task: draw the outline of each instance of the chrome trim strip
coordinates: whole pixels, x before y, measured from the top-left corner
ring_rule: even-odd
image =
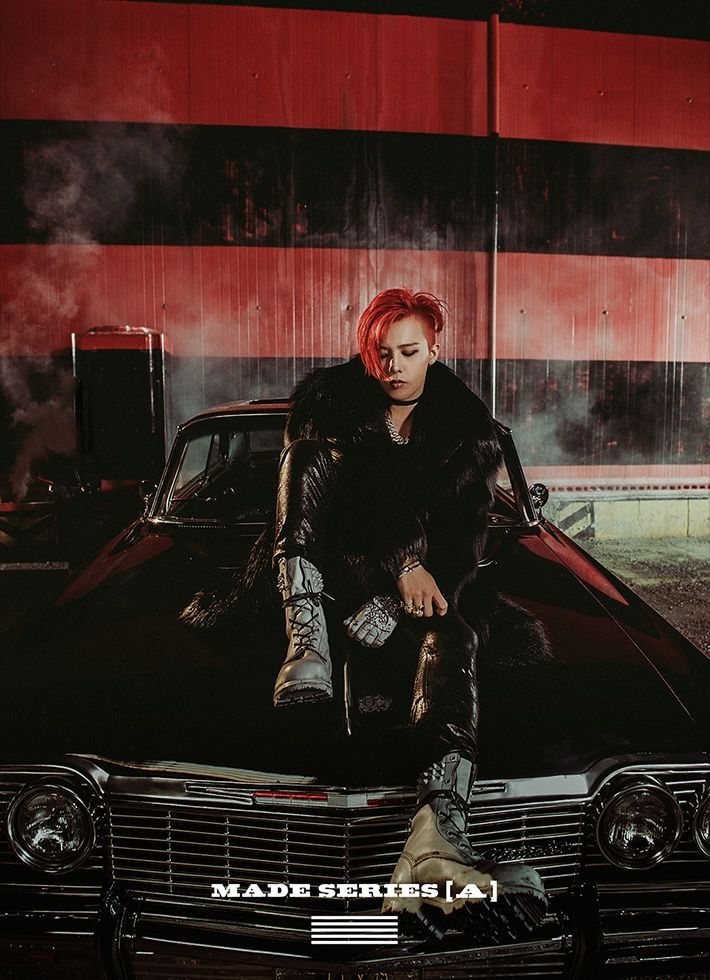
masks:
[[[690,941],[700,944],[706,940],[710,940],[710,926],[706,928],[688,927],[671,928],[660,925],[657,929],[640,931],[631,930],[618,933],[604,933],[604,942],[610,946],[627,944],[650,943],[655,947],[666,941],[682,941],[684,945]]]
[[[370,971],[380,965],[410,967],[441,967],[449,964],[464,963],[468,960],[501,960],[514,956],[521,962],[530,957],[551,954],[566,954],[571,950],[572,938],[561,928],[558,919],[554,918],[541,927],[553,935],[539,940],[513,944],[472,947],[469,943],[436,952],[433,959],[431,950],[404,952],[385,957],[372,955],[378,950],[364,953],[351,968],[350,973],[364,972],[363,967]],[[320,964],[307,953],[281,953],[258,946],[230,945],[218,939],[211,943],[205,935],[205,941],[199,945],[191,941],[158,934],[158,928],[162,923],[147,913],[141,916],[136,944],[137,952],[143,943],[155,943],[166,947],[173,946],[178,950],[192,949],[199,956],[199,950],[212,951],[220,950],[233,955],[241,954],[267,956],[273,964],[299,961],[299,965],[307,966],[309,972],[322,972]]]
[[[476,803],[496,802],[503,797],[509,802],[527,800],[537,807],[559,801],[582,802],[601,789],[609,780],[622,771],[656,774],[667,780],[690,771],[697,773],[699,781],[710,777],[710,765],[706,754],[697,754],[678,762],[678,756],[656,757],[653,761],[634,755],[612,757],[600,761],[581,773],[481,781],[476,784]],[[210,776],[203,780],[193,774],[181,779],[177,771],[165,771],[162,776],[157,762],[144,766],[138,764],[132,775],[112,774],[109,769],[100,769],[101,763],[130,769],[131,763],[88,755],[69,756],[81,760],[82,764],[91,766],[91,773],[82,773],[98,783],[97,774],[101,774],[101,784],[108,782],[112,796],[128,798],[140,788],[139,801],[144,802],[147,798],[185,800],[185,782],[195,786],[203,782],[206,786],[220,782],[220,776]],[[363,809],[377,813],[379,809],[371,804],[375,801],[396,804],[417,799],[413,786],[389,786],[376,789],[345,790],[341,787],[325,786],[302,779],[293,783],[282,782],[276,787],[279,792],[324,792],[329,798],[318,805],[332,808]],[[225,787],[232,785],[238,795],[264,790],[266,783],[247,783],[245,770],[235,770],[233,780],[226,771],[223,778]],[[286,799],[268,800],[268,806],[285,808],[289,805]],[[260,810],[267,802],[259,801]],[[42,767],[46,773],[51,767]]]
[[[660,890],[677,892],[686,890],[697,894],[699,887],[698,883],[689,882],[685,880],[681,881],[672,880],[656,881],[650,882],[599,883],[596,887],[600,895],[607,893],[611,894],[620,893],[626,895],[633,899],[634,894],[656,893]],[[710,884],[705,887],[710,888]]]
[[[16,889],[12,894],[20,899],[25,891],[30,896],[45,895],[55,897],[59,900],[67,899],[84,899],[95,900],[101,894],[101,886],[98,884],[94,886],[84,884],[80,885],[67,885],[63,883],[56,883],[53,879],[51,884],[37,884],[28,882],[2,881],[2,889],[9,888]]]

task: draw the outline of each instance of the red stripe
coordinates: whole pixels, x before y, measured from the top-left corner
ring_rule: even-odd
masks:
[[[394,131],[481,135],[486,133],[486,23],[479,21],[201,4],[126,3],[121,0],[3,0],[4,26],[0,51],[4,118],[105,120]],[[710,69],[710,46],[700,41],[505,24],[500,29],[501,75],[501,136],[510,137],[710,149],[710,109],[707,80]]]
[[[501,28],[501,135],[508,137],[697,149],[710,149],[710,45],[700,41],[505,24]]]
[[[0,288],[3,299],[3,334],[8,337],[7,352],[15,355],[52,353],[69,345],[71,332],[106,323],[145,325],[166,332],[176,355],[343,358],[349,356],[358,315],[373,293],[386,285],[407,283],[448,297],[457,320],[469,323],[469,330],[452,329],[447,343],[462,356],[485,357],[485,255],[479,253],[216,247],[206,248],[104,246],[1,246],[0,251]],[[477,340],[472,343],[470,326],[473,315],[481,326]]]
[[[487,358],[487,257],[484,253],[216,247],[202,248],[114,246],[35,246],[9,245],[0,247],[0,287],[6,355],[48,355],[70,346],[70,335],[100,324],[132,324],[165,332],[177,356],[345,358],[351,354],[358,313],[378,289],[403,284],[432,291],[448,301],[452,316],[441,349],[446,358]],[[710,359],[707,324],[709,264],[705,261],[506,253],[499,256],[498,358],[703,362]]]
[[[582,493],[586,490],[607,490],[622,491],[664,489],[705,489],[710,481],[710,467],[706,464],[668,464],[603,465],[589,466],[580,465],[574,466],[557,465],[551,466],[525,466],[527,482],[543,482],[552,490]],[[677,533],[681,536],[687,536],[687,527],[679,525]]]
[[[2,58],[3,117],[133,121],[477,134],[485,132],[485,23],[472,21],[268,8],[121,2],[117,0],[5,0]]]
[[[498,356],[502,358],[549,358],[578,361],[603,360],[702,362],[710,360],[707,311],[710,300],[709,261],[650,258],[507,253],[499,255],[498,314],[500,335]]]

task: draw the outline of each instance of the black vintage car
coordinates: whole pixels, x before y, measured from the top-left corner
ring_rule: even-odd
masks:
[[[440,938],[400,927],[398,942],[312,944],[312,916],[376,916],[381,901],[361,893],[388,882],[405,838],[415,798],[406,729],[407,687],[383,650],[347,656],[332,703],[273,710],[270,691],[284,648],[283,635],[266,636],[261,622],[201,631],[184,626],[178,615],[199,588],[223,588],[266,522],[274,497],[286,403],[246,403],[208,410],[181,426],[159,487],[142,517],[108,544],[47,610],[23,625],[4,652],[0,792],[0,965],[2,977],[351,978],[587,977],[710,971],[710,664],[704,655],[541,515],[544,487],[528,488],[508,429],[499,429],[506,462],[489,522],[490,536],[478,583],[538,624],[551,650],[545,663],[481,658],[481,761],[468,831],[478,850],[498,861],[524,861],[539,869],[551,899],[546,921],[528,940],[511,944],[489,931],[463,931],[454,917]],[[333,886],[334,899],[318,894],[322,884]]]

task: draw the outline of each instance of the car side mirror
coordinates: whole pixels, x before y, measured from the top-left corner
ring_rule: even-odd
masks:
[[[529,493],[532,501],[539,515],[541,515],[542,509],[545,506],[549,499],[549,493],[548,489],[544,484],[536,483],[529,488]]]
[[[139,484],[139,494],[144,506],[144,515],[146,514],[152,502],[157,489],[157,484],[151,481],[141,480]]]

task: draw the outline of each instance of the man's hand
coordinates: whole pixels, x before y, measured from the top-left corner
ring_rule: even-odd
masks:
[[[423,566],[420,565],[398,578],[397,583],[402,600],[404,611],[414,616],[421,616],[430,617],[435,614],[446,615],[448,604],[432,576]]]
[[[344,621],[349,636],[367,647],[381,647],[389,637],[397,624],[400,613],[400,604],[394,597],[386,596],[375,596]]]

